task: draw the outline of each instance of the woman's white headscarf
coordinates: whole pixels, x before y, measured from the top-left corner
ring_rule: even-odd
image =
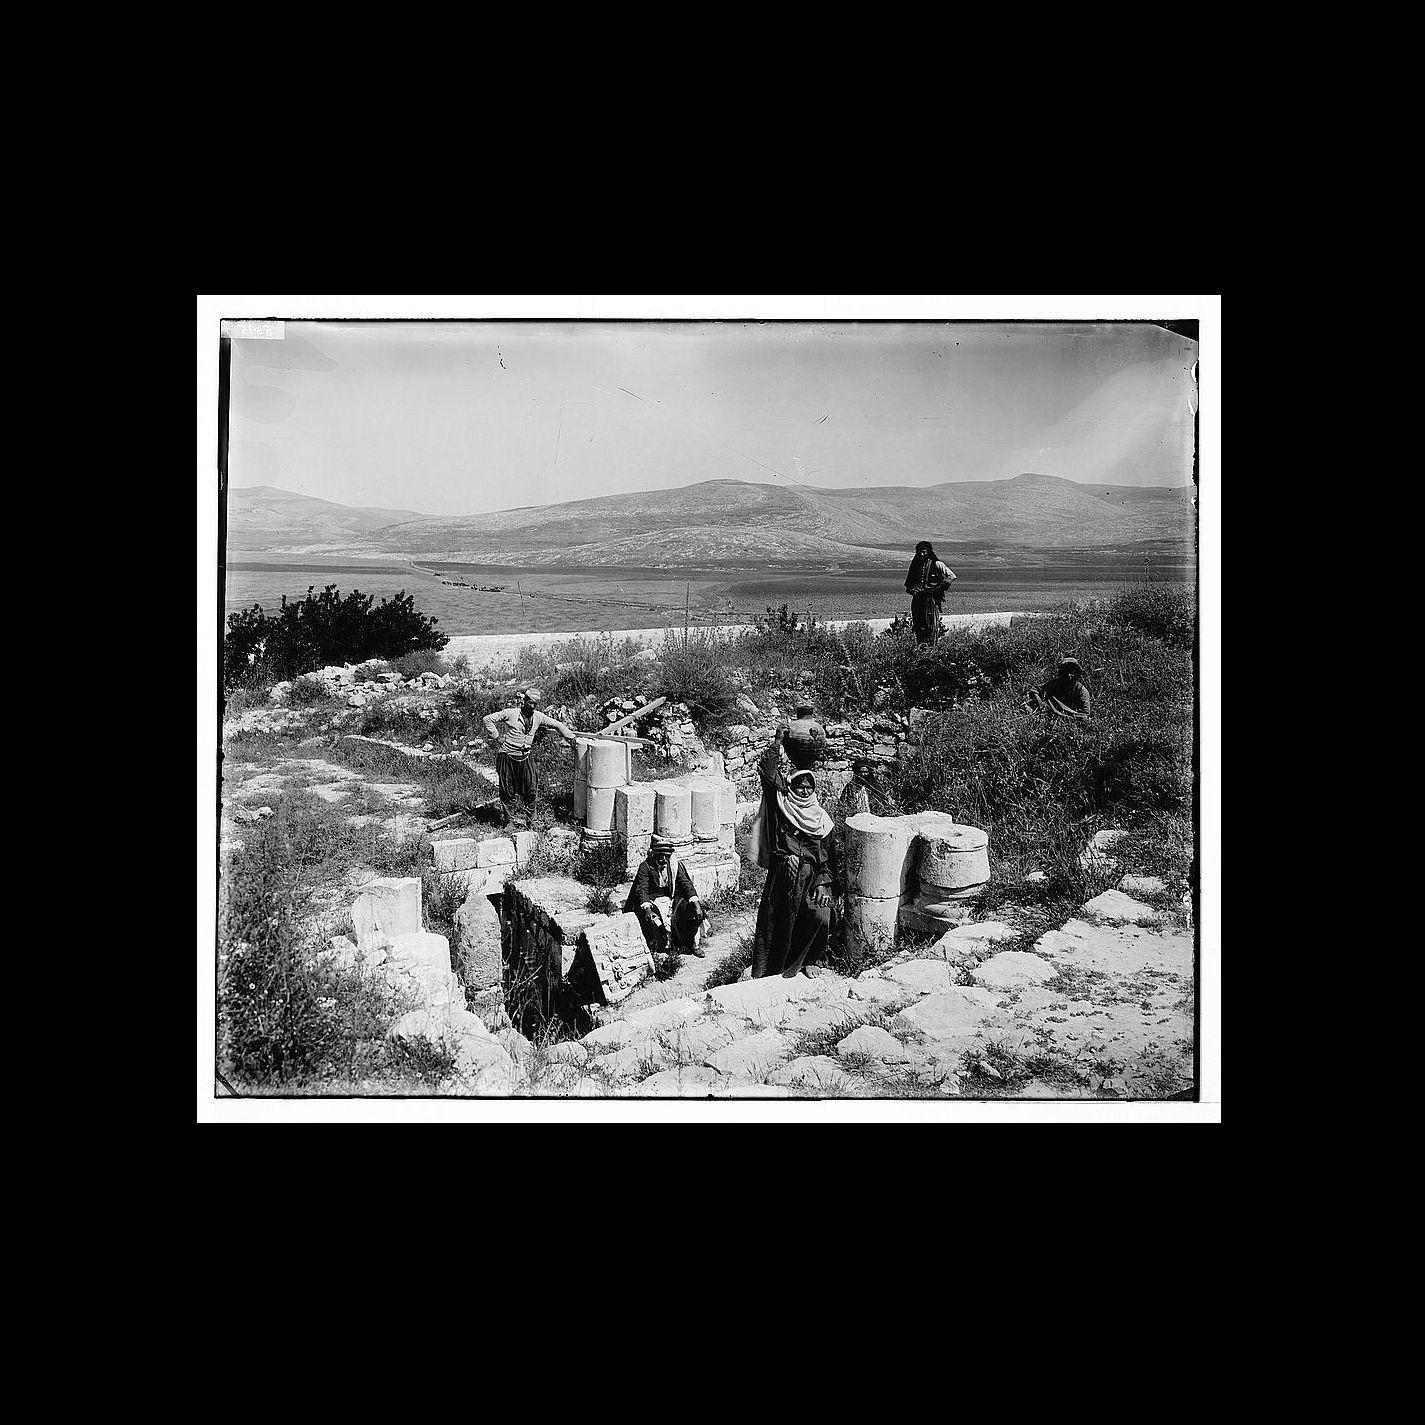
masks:
[[[803,799],[778,790],[776,797],[778,809],[794,827],[805,834],[821,838],[833,831],[834,823],[814,795]]]

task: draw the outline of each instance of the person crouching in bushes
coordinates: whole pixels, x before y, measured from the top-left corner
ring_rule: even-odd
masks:
[[[814,772],[793,767],[782,746],[784,729],[777,734],[759,762],[763,800],[754,855],[768,869],[755,927],[751,978],[778,974],[791,979],[821,959],[829,943],[834,895],[841,884],[840,853],[833,821],[817,800]]]
[[[1055,677],[1027,693],[1022,706],[1026,711],[1044,711],[1048,716],[1088,720],[1091,713],[1091,698],[1088,688],[1083,682],[1079,661],[1073,657],[1060,658]]]
[[[686,866],[673,855],[672,841],[654,834],[648,854],[639,866],[623,909],[637,916],[650,952],[655,954],[687,952],[701,959],[705,955],[701,942],[707,915]]]
[[[537,794],[536,776],[531,753],[546,729],[554,730],[573,750],[577,745],[577,735],[574,730],[538,710],[541,694],[538,688],[528,688],[523,691],[520,705],[490,713],[483,720],[487,734],[498,747],[496,762],[500,801],[506,824],[534,810]]]

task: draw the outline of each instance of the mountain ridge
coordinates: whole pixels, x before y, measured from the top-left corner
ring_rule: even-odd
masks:
[[[900,547],[924,539],[1048,549],[1127,545],[1192,538],[1194,492],[1191,488],[1084,485],[1056,476],[1028,472],[1002,481],[948,482],[933,486],[814,487],[715,479],[675,488],[607,495],[465,516],[428,516],[416,512],[347,507],[269,487],[232,487],[229,492],[229,547],[241,551],[438,558],[473,563],[665,564],[670,560],[753,563],[870,561],[878,564],[900,557],[881,546]]]

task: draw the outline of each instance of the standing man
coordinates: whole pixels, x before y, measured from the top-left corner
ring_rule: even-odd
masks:
[[[528,688],[523,691],[520,705],[485,715],[483,722],[488,736],[498,747],[496,762],[500,799],[506,824],[513,819],[512,806],[521,803],[517,814],[523,819],[526,805],[533,812],[537,791],[536,778],[531,756],[534,747],[545,728],[552,729],[572,748],[577,747],[577,734],[570,728],[537,710],[543,694],[536,688]]]
[[[912,623],[917,643],[934,643],[938,637],[940,616],[944,597],[956,575],[937,558],[929,541],[918,542],[905,582],[905,589],[912,597]]]
[[[705,955],[700,943],[706,913],[687,868],[673,854],[672,841],[656,834],[652,838],[649,852],[639,867],[623,909],[637,916],[650,952],[656,954],[686,951],[699,958]]]

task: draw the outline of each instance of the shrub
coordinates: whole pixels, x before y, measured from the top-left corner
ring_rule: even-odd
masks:
[[[219,925],[218,1022],[220,1060],[241,1087],[258,1090],[279,1086],[289,1088],[383,1075],[387,1071],[382,1042],[386,1030],[410,1004],[390,992],[382,977],[365,975],[359,967],[337,964],[318,955],[313,906],[310,845],[315,833],[302,813],[279,805],[278,814],[244,835],[244,848],[233,856],[225,871]]]
[[[731,671],[735,645],[715,629],[695,628],[683,631],[669,630],[665,635],[661,658],[661,691],[673,701],[686,704],[695,723],[703,727],[716,727],[733,721],[738,711],[738,687]]]
[[[573,876],[591,887],[589,909],[612,909],[611,903],[607,908],[602,902],[611,902],[611,891],[626,879],[624,874],[625,862],[623,853],[610,842],[580,849],[574,864]],[[596,898],[601,904],[595,904]]]
[[[456,917],[466,900],[469,889],[469,877],[457,873],[439,872],[427,867],[422,876],[422,911],[426,929],[445,937],[451,946],[452,960],[456,959],[458,939]]]
[[[1107,602],[1106,613],[1110,621],[1136,629],[1173,647],[1192,648],[1195,624],[1194,600],[1190,591],[1176,584],[1156,583],[1133,586],[1119,591]]]
[[[393,660],[392,669],[406,679],[417,677],[424,673],[445,674],[448,670],[446,663],[439,653],[431,649],[425,649],[403,655]]]
[[[383,1048],[383,1066],[393,1077],[412,1080],[431,1088],[436,1088],[453,1073],[456,1061],[455,1053],[442,1041],[433,1042],[423,1035],[411,1037],[396,1036],[386,1041]]]
[[[278,613],[269,615],[259,605],[229,614],[223,644],[223,677],[225,686],[278,681],[327,665],[358,661],[374,657],[397,658],[415,651],[443,648],[448,639],[434,627],[438,621],[415,610],[414,597],[403,592],[376,604],[373,597],[354,590],[343,599],[332,584],[316,596],[312,585],[303,600],[290,602],[284,595]]]
[[[322,680],[312,675],[303,675],[293,682],[288,695],[289,704],[296,706],[319,704],[328,700],[331,696]]]

